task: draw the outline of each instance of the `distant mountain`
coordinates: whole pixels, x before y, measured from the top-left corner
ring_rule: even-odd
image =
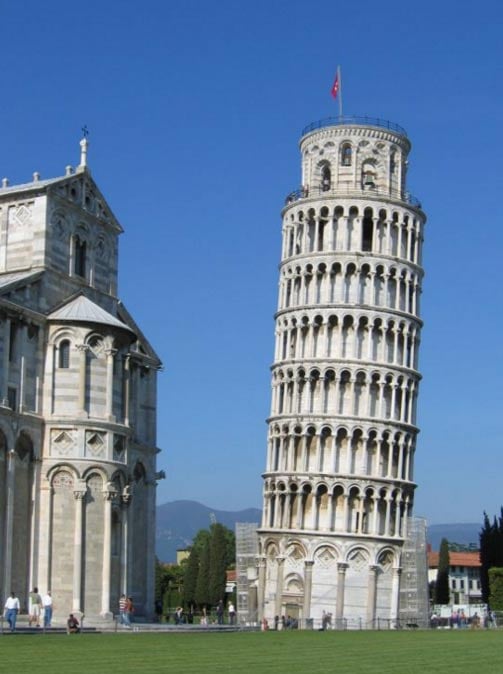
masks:
[[[202,528],[208,528],[214,515],[215,520],[229,528],[234,530],[236,522],[261,523],[261,509],[251,508],[239,511],[226,511],[216,510],[194,501],[186,500],[180,500],[159,505],[156,510],[157,521],[156,534],[156,555],[163,562],[176,562],[176,549],[184,549],[190,545],[195,534]]]
[[[236,522],[261,523],[261,509],[251,508],[239,511],[226,511],[216,510],[194,501],[186,500],[179,500],[158,505],[157,512],[156,552],[158,558],[165,562],[176,562],[176,549],[183,549],[191,545],[193,537],[201,528],[208,528],[214,515],[216,521],[234,530]],[[435,552],[439,550],[441,539],[446,537],[449,542],[467,545],[471,543],[478,546],[481,523],[463,523],[459,524],[439,524],[427,526],[427,540]]]
[[[427,541],[430,543],[433,550],[438,551],[442,538],[446,538],[451,543],[457,543],[467,545],[472,544],[479,545],[479,534],[482,527],[482,523],[463,523],[459,524],[444,524],[430,525],[427,529]]]

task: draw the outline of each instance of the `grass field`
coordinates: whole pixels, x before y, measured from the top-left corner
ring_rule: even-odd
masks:
[[[117,672],[124,674],[152,674],[173,672],[179,674],[268,674],[273,673],[306,674],[423,674],[473,672],[477,674],[503,674],[503,631],[436,631],[370,632],[276,632],[261,633],[155,634],[139,633],[90,635],[20,635],[0,637],[2,671],[44,674],[67,673],[98,674]]]

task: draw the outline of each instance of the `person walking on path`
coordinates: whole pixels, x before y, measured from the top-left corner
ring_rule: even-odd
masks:
[[[235,623],[236,615],[236,611],[234,606],[232,602],[230,602],[228,606],[229,621],[230,625],[234,625]]]
[[[29,626],[31,627],[34,622],[37,627],[40,627],[40,619],[42,607],[42,598],[38,592],[38,588],[34,586],[33,591],[29,593]]]
[[[51,596],[51,591],[47,591],[47,593],[43,596],[42,601],[44,612],[44,628],[50,628],[52,623],[53,603],[52,594]]]
[[[126,619],[128,622],[129,626],[131,626],[131,622],[133,621],[134,607],[133,601],[132,597],[128,597],[126,601]]]
[[[11,592],[10,596],[6,600],[4,609],[6,618],[9,624],[11,632],[14,632],[16,627],[16,621],[18,613],[20,609],[20,603],[14,592]]]
[[[128,600],[125,594],[122,594],[119,600],[119,608],[120,624],[127,628],[131,628],[129,617],[128,610],[127,612],[128,604]]]

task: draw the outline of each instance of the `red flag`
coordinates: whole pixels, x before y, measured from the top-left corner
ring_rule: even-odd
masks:
[[[339,89],[339,78],[338,73],[337,73],[333,84],[331,90],[331,94],[335,100],[335,97],[336,99]]]

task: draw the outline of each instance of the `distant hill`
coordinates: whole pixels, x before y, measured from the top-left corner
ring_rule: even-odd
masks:
[[[228,511],[216,510],[194,501],[186,500],[179,500],[159,505],[156,510],[157,521],[156,536],[156,555],[162,562],[176,562],[176,550],[185,548],[190,545],[195,534],[202,528],[208,528],[211,523],[210,515],[214,515],[216,521],[234,530],[236,522],[261,523],[261,509],[251,508],[239,511]]]
[[[479,546],[479,534],[482,527],[482,523],[462,523],[460,524],[440,524],[428,526],[427,533],[427,539],[433,550],[438,551],[442,538],[446,538],[451,543],[456,543],[468,545],[471,543]]]
[[[210,515],[214,514],[216,520],[234,531],[236,522],[261,523],[261,509],[251,508],[239,511],[223,511],[213,509],[195,501],[185,500],[179,500],[158,505],[157,512],[156,551],[157,556],[161,561],[170,562],[176,562],[176,550],[189,547],[196,532],[203,528],[208,528],[211,523]],[[438,551],[440,546],[441,539],[446,538],[451,543],[457,543],[467,545],[471,543],[478,546],[481,523],[462,523],[460,524],[438,524],[428,526],[427,539],[433,550]]]

